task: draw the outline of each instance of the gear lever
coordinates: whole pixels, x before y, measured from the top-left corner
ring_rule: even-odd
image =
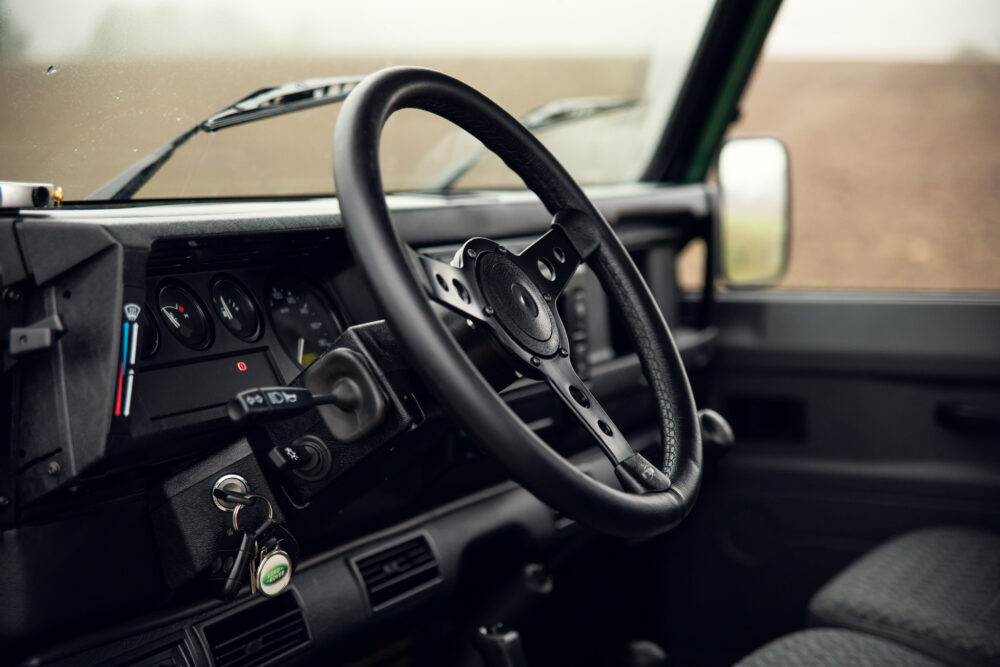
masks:
[[[508,629],[501,624],[496,624],[489,627],[484,626],[479,628],[475,634],[473,643],[487,667],[527,667],[527,662],[520,636],[517,631]]]

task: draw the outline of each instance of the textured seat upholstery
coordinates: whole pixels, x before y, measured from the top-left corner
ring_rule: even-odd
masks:
[[[811,629],[784,636],[762,647],[740,661],[736,667],[942,667],[943,663],[916,651],[887,640],[851,631],[839,629]]]
[[[810,625],[847,628],[891,639],[954,665],[1000,665],[1000,535],[964,528],[950,527],[921,530],[898,537],[874,549],[837,576],[815,595],[809,606]]]

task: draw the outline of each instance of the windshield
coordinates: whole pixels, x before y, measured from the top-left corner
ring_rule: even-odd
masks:
[[[81,200],[134,163],[221,110],[263,88],[318,77],[350,77],[401,64],[432,67],[467,81],[529,125],[578,181],[587,185],[635,181],[641,176],[662,133],[712,9],[712,0],[666,2],[647,0],[480,3],[467,0],[389,0],[361,3],[172,0],[61,2],[45,0],[0,0],[0,85],[5,103],[0,106],[0,180],[52,182],[65,190],[67,200]],[[338,103],[219,130],[193,134],[133,198],[238,197],[332,193],[331,150]],[[406,110],[394,115],[383,133],[381,156],[386,191],[523,187],[516,177],[461,130],[425,112]]]

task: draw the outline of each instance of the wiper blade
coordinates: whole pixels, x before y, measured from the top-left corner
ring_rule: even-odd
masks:
[[[237,102],[211,116],[198,126],[204,131],[211,132],[241,124],[314,107],[343,101],[347,96],[365,77],[361,76],[313,78],[258,90]]]
[[[638,98],[608,97],[580,97],[559,100],[547,103],[530,111],[518,119],[528,130],[536,131],[609,113],[636,107],[639,103]],[[489,152],[484,146],[480,145],[468,155],[452,165],[422,189],[423,192],[437,192],[448,191]]]
[[[366,77],[362,75],[308,79],[260,89],[215,113],[142,158],[88,196],[87,200],[128,200],[152,178],[172,156],[175,151],[198,132],[212,133],[222,129],[319,106],[341,102]]]
[[[549,127],[625,109],[632,108],[638,105],[639,100],[635,98],[609,97],[579,97],[553,101],[530,111],[519,119],[525,127],[533,131]]]

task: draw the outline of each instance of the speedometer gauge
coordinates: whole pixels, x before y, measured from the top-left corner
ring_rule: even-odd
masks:
[[[274,332],[285,350],[300,367],[307,367],[321,354],[332,347],[335,340],[341,331],[321,296],[314,288],[295,278],[281,278],[273,282],[267,293],[267,305]]]

